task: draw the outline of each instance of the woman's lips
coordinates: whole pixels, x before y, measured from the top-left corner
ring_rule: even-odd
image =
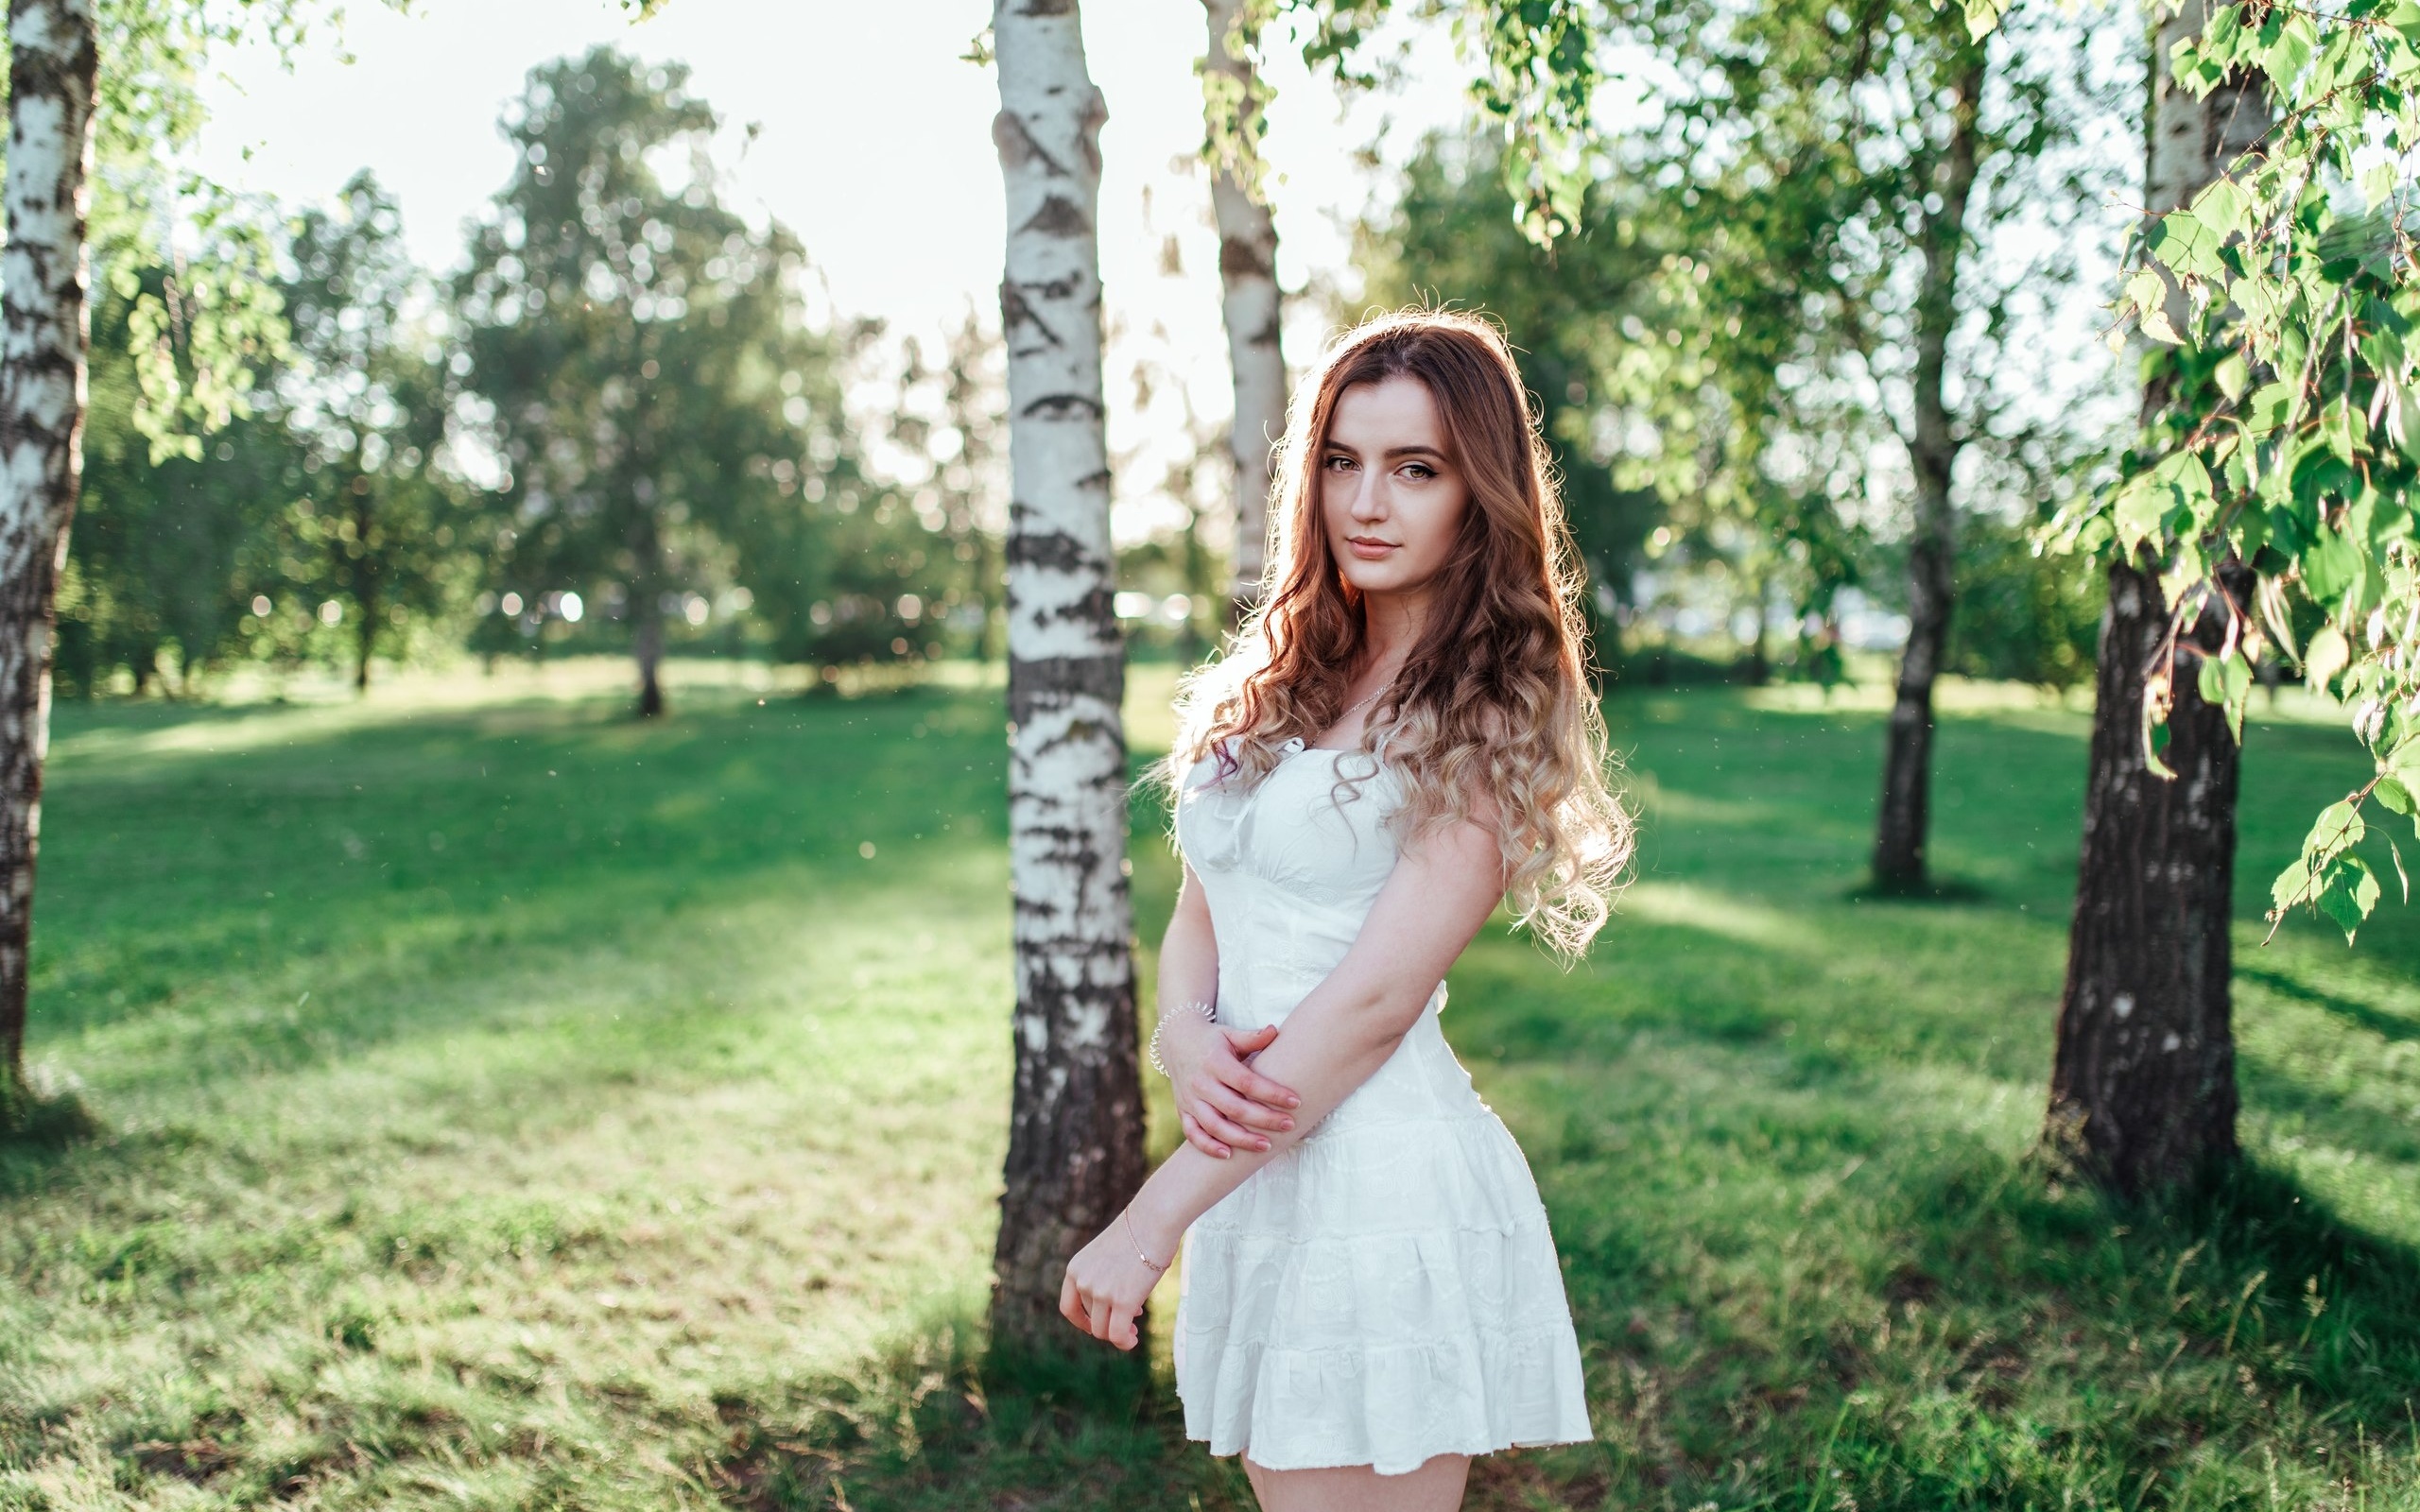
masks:
[[[1377,559],[1396,549],[1397,544],[1369,538],[1348,538],[1347,544],[1355,556],[1362,559]]]

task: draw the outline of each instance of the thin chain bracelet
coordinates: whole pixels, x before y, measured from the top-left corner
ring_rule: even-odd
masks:
[[[1159,1016],[1148,1050],[1149,1065],[1162,1075],[1172,1078],[1172,1073],[1162,1057],[1160,1047],[1161,1036],[1171,1015],[1190,1010],[1197,1012],[1205,1020],[1216,1022],[1216,1013],[1212,1003],[1201,1000],[1194,1000],[1162,1012]]]
[[[1132,1225],[1131,1210],[1122,1210],[1121,1218],[1125,1224],[1130,1245],[1134,1250],[1141,1263],[1153,1271],[1155,1275],[1164,1275],[1173,1263],[1173,1259],[1168,1263],[1155,1263],[1144,1249]]]

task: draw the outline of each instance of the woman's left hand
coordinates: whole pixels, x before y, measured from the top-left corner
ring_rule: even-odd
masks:
[[[1132,1350],[1140,1342],[1136,1321],[1147,1300],[1164,1272],[1144,1263],[1123,1214],[1070,1260],[1063,1283],[1060,1310],[1079,1329],[1123,1350]]]

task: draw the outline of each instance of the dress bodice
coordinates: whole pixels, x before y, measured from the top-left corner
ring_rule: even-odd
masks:
[[[1402,800],[1397,772],[1366,751],[1307,747],[1293,739],[1278,765],[1254,786],[1218,779],[1218,762],[1205,756],[1188,771],[1179,795],[1175,826],[1180,847],[1204,889],[1219,948],[1219,1022],[1247,1028],[1278,1022],[1343,959],[1398,860],[1398,843],[1389,821]]]

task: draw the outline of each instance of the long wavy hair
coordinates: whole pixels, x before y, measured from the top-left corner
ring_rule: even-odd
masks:
[[[1178,696],[1179,736],[1163,777],[1173,789],[1205,755],[1217,761],[1219,781],[1255,785],[1277,766],[1287,739],[1314,740],[1345,714],[1345,694],[1366,650],[1366,605],[1335,560],[1322,511],[1322,453],[1339,397],[1351,387],[1406,376],[1424,384],[1434,400],[1451,459],[1469,491],[1456,549],[1437,579],[1429,617],[1391,684],[1372,704],[1359,745],[1375,774],[1380,741],[1405,794],[1391,821],[1404,840],[1473,817],[1478,796],[1491,797],[1509,903],[1518,921],[1567,960],[1582,952],[1607,917],[1633,853],[1634,820],[1608,786],[1606,735],[1588,676],[1577,560],[1548,458],[1508,343],[1494,324],[1465,313],[1420,310],[1374,318],[1348,334],[1326,355],[1315,381],[1297,389],[1274,476],[1271,547],[1258,604],[1217,660],[1186,678]]]

